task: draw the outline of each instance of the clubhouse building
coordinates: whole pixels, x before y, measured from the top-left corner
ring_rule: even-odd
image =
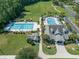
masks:
[[[46,17],[44,20],[45,30],[45,34],[49,35],[51,39],[55,39],[57,41],[65,41],[63,40],[64,38],[63,36],[64,32],[66,32],[66,30],[63,25],[59,20],[58,18],[54,17]],[[60,38],[59,39],[59,37],[60,37]],[[66,38],[65,37],[65,39],[66,39]]]

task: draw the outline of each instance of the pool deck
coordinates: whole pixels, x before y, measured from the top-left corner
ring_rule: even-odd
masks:
[[[4,29],[5,31],[11,31],[11,32],[27,32],[27,31],[37,31],[38,28],[40,28],[40,27],[37,22],[13,22],[9,24],[5,27],[5,29]],[[32,27],[29,28],[27,27],[27,24],[31,24]],[[14,26],[14,28],[12,28],[12,25]],[[18,26],[17,27],[15,26],[17,24]],[[21,24],[25,24],[25,25],[21,25]],[[19,23],[21,26],[18,25]],[[21,27],[23,27],[22,29]],[[32,24],[34,24],[32,25]],[[13,24],[14,24],[14,25]],[[30,25],[29,25],[30,26]],[[18,28],[19,27],[19,28]]]
[[[61,25],[61,22],[57,19],[59,18],[53,17],[47,17],[46,19],[45,17],[44,24],[45,25]],[[50,22],[47,21],[50,20]],[[49,19],[50,18],[52,19]],[[55,21],[52,21],[53,20]]]

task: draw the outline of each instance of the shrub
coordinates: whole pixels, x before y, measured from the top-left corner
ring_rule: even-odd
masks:
[[[75,43],[74,41],[70,40],[66,40],[64,43],[65,45]]]
[[[38,59],[37,54],[33,48],[31,47],[26,47],[28,48],[23,48],[16,57],[16,59]]]
[[[35,45],[34,41],[31,39],[27,39],[27,43],[32,44],[30,45]]]

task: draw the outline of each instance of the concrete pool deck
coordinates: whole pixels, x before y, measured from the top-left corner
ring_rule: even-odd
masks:
[[[60,20],[59,22],[58,18],[54,17],[46,17],[44,21],[44,25],[61,25]]]
[[[33,31],[37,31],[38,28],[40,28],[37,22],[13,22],[9,24],[5,27],[5,31],[9,31],[18,32],[22,32]]]

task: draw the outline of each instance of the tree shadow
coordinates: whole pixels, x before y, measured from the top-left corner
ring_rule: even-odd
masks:
[[[57,42],[56,44],[64,46],[64,42]]]
[[[23,9],[22,13],[20,14],[18,18],[24,18],[24,16],[28,15],[29,12],[30,14],[30,10]]]
[[[0,34],[7,34],[11,32],[8,31],[4,31],[0,32]]]
[[[18,17],[20,18],[24,18],[25,15],[27,15],[23,13]]]
[[[28,6],[33,5],[39,2],[40,1],[36,1],[34,2],[30,2],[24,5]]]

